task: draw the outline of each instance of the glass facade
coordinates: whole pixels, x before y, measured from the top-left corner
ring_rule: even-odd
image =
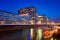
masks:
[[[26,17],[26,15],[29,19],[29,20],[33,19],[31,18],[34,17],[33,21],[34,19],[36,23],[36,18],[38,15],[37,8],[33,7],[35,6],[29,6],[31,7],[26,7],[19,10],[18,13],[20,15],[24,17]]]
[[[30,18],[28,17],[23,17],[13,13],[2,11],[0,11],[0,21],[2,21],[4,25],[5,24],[21,24],[22,22],[22,25],[24,21],[26,24],[26,21]],[[29,25],[29,22],[28,23]]]

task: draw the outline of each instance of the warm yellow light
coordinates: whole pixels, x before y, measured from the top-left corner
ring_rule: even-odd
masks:
[[[33,28],[31,28],[31,37],[33,37]]]
[[[34,23],[31,19],[31,22],[30,20],[31,24],[35,24]]]
[[[40,25],[41,23],[41,21],[39,21],[35,24]]]
[[[50,39],[53,40],[53,38]]]
[[[50,23],[53,25],[55,25],[55,23],[53,22]]]
[[[47,22],[47,24],[50,24],[50,22]]]
[[[28,16],[28,14],[21,14],[21,16]]]
[[[55,33],[56,32],[59,30],[55,29]]]
[[[41,40],[42,36],[42,31],[39,27],[37,30],[37,36],[36,40]]]

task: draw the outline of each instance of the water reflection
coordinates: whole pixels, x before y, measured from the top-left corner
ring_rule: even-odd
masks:
[[[42,39],[43,35],[42,37],[43,33],[42,34],[43,31],[39,28],[32,28],[30,29],[23,29],[23,40],[42,40]]]
[[[36,40],[42,40],[42,31],[39,27],[37,30],[37,36]]]

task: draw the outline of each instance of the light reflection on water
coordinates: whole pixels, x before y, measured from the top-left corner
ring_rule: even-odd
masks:
[[[43,30],[39,29],[37,31],[37,36],[36,40],[41,40],[42,38],[42,31]]]
[[[0,36],[0,40],[44,40],[43,37],[42,33],[43,31],[39,28],[35,29],[25,29],[16,31],[12,33],[11,31],[11,33],[4,36]],[[45,40],[51,40],[49,39],[51,38],[47,39]],[[54,38],[50,39],[53,40],[53,39]],[[23,35],[23,36],[22,37],[22,35]],[[56,40],[57,40],[57,39],[56,38]],[[59,38],[59,40],[60,40],[60,39]]]
[[[42,36],[43,38],[42,34],[42,30],[40,28],[36,29],[30,28],[32,29],[25,29],[25,31],[23,33],[23,38],[24,36],[27,37],[23,40],[42,40]],[[28,30],[29,30],[29,31],[28,32]]]
[[[31,28],[33,29],[21,29],[23,30],[20,29],[14,32],[8,32],[10,33],[3,36],[2,37],[0,33],[0,40],[44,40],[43,37],[43,31],[39,28],[33,28],[35,29]],[[45,40],[50,40],[50,38],[48,39]],[[54,40],[52,38],[51,40]],[[60,37],[60,36],[59,35],[59,37]],[[60,40],[60,39],[59,38],[59,40]]]

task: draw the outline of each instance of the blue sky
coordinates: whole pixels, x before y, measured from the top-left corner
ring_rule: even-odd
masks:
[[[10,12],[16,13],[17,14],[19,9],[22,8],[31,6],[35,6],[38,10],[38,15],[44,14],[51,18],[53,18],[59,16],[60,16],[60,0],[0,0],[0,9],[3,10]]]

